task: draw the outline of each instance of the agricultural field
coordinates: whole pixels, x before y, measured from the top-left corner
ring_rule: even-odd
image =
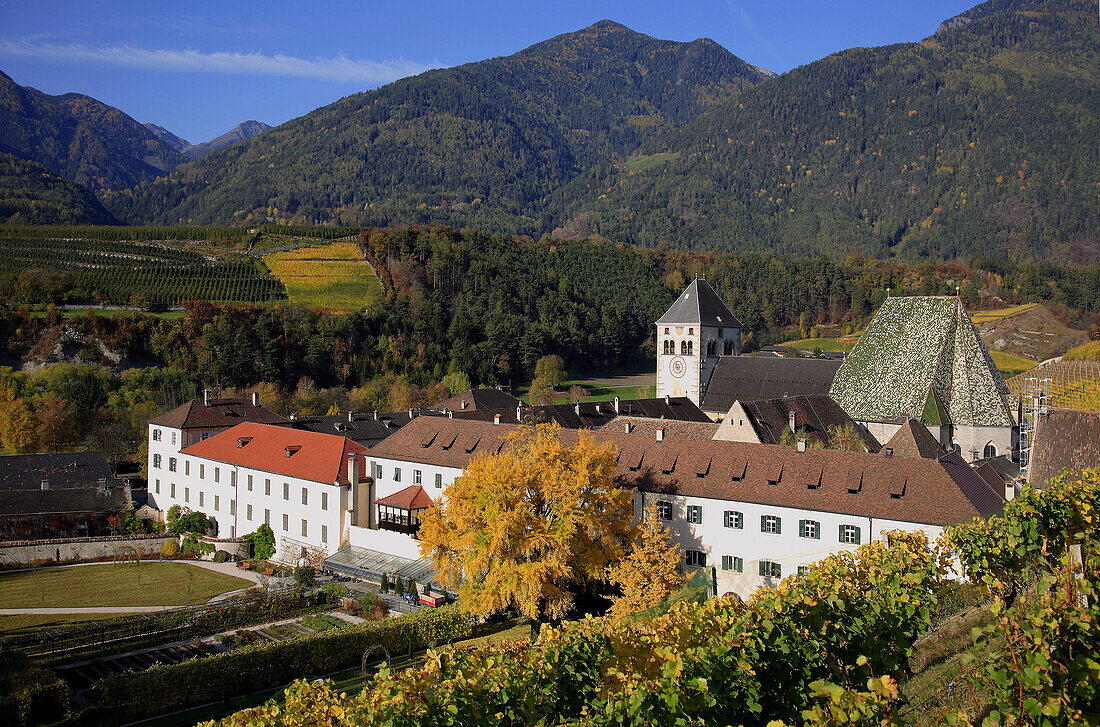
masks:
[[[312,245],[266,255],[262,259],[271,272],[285,286],[290,302],[324,310],[345,311],[369,309],[381,300],[382,286],[373,269],[362,257],[354,242],[336,242],[327,244]]]
[[[971,311],[970,316],[972,321],[975,325],[997,320],[1032,308],[1039,304],[1033,303],[1029,303],[1000,309],[981,311]]]
[[[780,345],[811,351],[815,349],[819,349],[825,352],[834,352],[849,353],[854,347],[854,343],[849,343],[841,340],[828,338],[812,338],[786,342]]]
[[[640,172],[658,166],[678,157],[680,152],[663,152],[655,154],[633,157],[625,162],[622,167],[623,171],[630,173]]]
[[[1037,366],[1037,362],[1027,358],[999,351],[990,351],[991,358],[996,366],[1003,376],[1007,378],[1021,374],[1030,370]]]
[[[128,305],[137,299],[152,305],[174,306],[186,300],[204,299],[214,302],[265,303],[286,299],[286,290],[257,260],[235,254],[210,255],[185,243],[145,242],[105,239],[55,238],[5,235],[0,237],[0,275],[17,275],[29,269],[57,274],[67,279],[69,290],[76,291],[88,302]],[[28,290],[26,294],[34,298],[34,290]]]
[[[1050,379],[1049,394],[1053,407],[1094,411],[1100,411],[1100,361],[1064,360],[1044,364],[1026,373],[1013,377],[1007,381],[1010,391],[1016,395],[1026,395],[1029,390],[1029,378]]]
[[[250,581],[186,563],[162,562],[144,562],[139,564],[105,564],[41,569],[0,575],[0,607],[9,609],[122,607],[133,606],[174,606],[200,604],[218,594],[251,586]]]

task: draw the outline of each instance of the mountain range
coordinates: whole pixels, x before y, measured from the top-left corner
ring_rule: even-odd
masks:
[[[229,131],[209,141],[197,144],[192,144],[162,127],[151,123],[143,124],[153,135],[173,148],[189,160],[198,158],[208,153],[255,136],[273,127],[265,123],[253,120],[249,120],[239,124]]]
[[[428,72],[337,101],[261,134],[185,162],[192,145],[160,128],[145,128],[120,112],[73,94],[52,98],[31,89],[12,90],[7,76],[0,77],[0,104],[34,111],[4,115],[1,150],[39,162],[69,179],[94,187],[109,212],[126,223],[189,224],[321,223],[353,226],[434,223],[565,239],[593,234],[650,247],[771,251],[927,259],[1004,255],[1086,263],[1099,256],[1100,104],[1095,6],[1084,0],[991,0],[945,22],[934,35],[918,42],[843,51],[777,76],[739,58],[707,38],[685,43],[654,39],[608,20],[534,45],[513,55]],[[71,128],[91,141],[74,149]]]

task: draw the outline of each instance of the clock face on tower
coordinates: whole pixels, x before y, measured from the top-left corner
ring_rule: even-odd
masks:
[[[675,356],[669,362],[668,367],[669,371],[674,378],[682,378],[686,372],[687,368],[685,361],[681,356]]]

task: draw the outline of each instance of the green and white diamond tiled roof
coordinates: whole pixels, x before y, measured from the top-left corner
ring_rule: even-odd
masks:
[[[982,426],[1010,426],[1014,425],[1013,408],[1008,389],[958,297],[891,297],[886,300],[834,378],[829,394],[855,419],[865,421],[896,417],[917,418],[929,425]]]

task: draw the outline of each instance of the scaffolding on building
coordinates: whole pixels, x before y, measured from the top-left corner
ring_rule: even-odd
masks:
[[[1029,377],[1026,381],[1026,385],[1022,400],[1023,410],[1020,425],[1020,479],[1027,482],[1029,476],[1029,470],[1034,439],[1040,417],[1048,414],[1051,404],[1051,378]]]

